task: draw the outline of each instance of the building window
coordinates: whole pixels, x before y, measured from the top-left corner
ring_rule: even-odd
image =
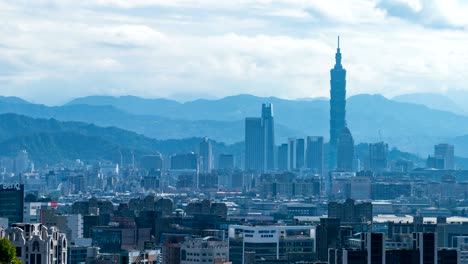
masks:
[[[38,241],[34,241],[33,243],[32,250],[34,252],[39,251],[39,245]]]

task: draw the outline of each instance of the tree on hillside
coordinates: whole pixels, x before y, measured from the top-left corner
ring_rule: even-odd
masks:
[[[0,238],[0,264],[21,264],[21,262],[16,256],[16,249],[10,242],[7,238]]]

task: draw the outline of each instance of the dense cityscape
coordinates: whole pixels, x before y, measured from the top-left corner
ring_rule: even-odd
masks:
[[[258,117],[245,117],[245,138],[240,151],[229,152],[229,148],[215,154],[213,147],[214,141],[207,137],[197,140],[198,148],[183,152],[170,149],[168,155],[156,152],[149,154],[119,151],[119,156],[106,159],[64,161],[55,165],[34,160],[26,149],[1,159],[0,192],[0,237],[7,239],[15,250],[16,258],[26,264],[65,263],[154,263],[175,264],[204,263],[227,264],[284,263],[468,263],[468,172],[456,163],[454,145],[442,141],[433,146],[433,153],[423,162],[416,162],[394,149],[382,139],[365,145],[358,150],[346,117],[346,71],[342,63],[342,55],[338,37],[335,64],[330,71],[330,135],[312,135],[305,137],[291,137],[285,142],[275,142],[275,105],[267,101],[258,106]]]

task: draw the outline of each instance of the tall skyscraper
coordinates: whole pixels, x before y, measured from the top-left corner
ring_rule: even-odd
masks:
[[[342,171],[352,171],[353,166],[354,152],[354,141],[352,136],[351,133],[347,127],[344,127],[338,139],[337,146],[337,170]]]
[[[262,123],[264,131],[264,137],[263,135],[264,143],[264,170],[269,170],[274,169],[274,150],[275,146],[274,133],[274,127],[273,108],[272,104],[263,103],[262,106]]]
[[[264,141],[263,137],[264,131],[262,124],[262,118],[257,118],[249,117],[245,119],[245,170],[262,170],[264,165]]]
[[[437,246],[437,233],[428,233],[418,232],[413,234],[413,249],[417,251],[419,263],[437,263],[438,257],[437,258],[438,253]]]
[[[300,138],[296,139],[296,167],[297,169],[301,169],[305,167],[305,154],[306,144],[304,139],[303,138]]]
[[[278,147],[278,169],[283,171],[287,171],[288,169],[288,144],[286,143],[282,144]]]
[[[455,169],[454,160],[454,146],[450,144],[438,144],[434,146],[434,156],[437,158],[443,158],[445,161],[445,165],[444,169]]]
[[[245,169],[250,170],[264,171],[274,169],[275,165],[274,152],[275,148],[274,131],[273,104],[262,104],[262,111],[261,118],[254,118],[250,117],[246,118],[245,123]]]
[[[297,152],[296,148],[297,146],[296,142],[296,138],[289,138],[288,141],[288,170],[290,171],[294,171],[292,170],[296,169],[296,156]]]
[[[368,167],[371,171],[378,172],[380,172],[386,169],[387,169],[388,161],[388,144],[387,144],[383,142],[379,142],[377,143],[369,144],[369,148]]]
[[[315,173],[322,174],[323,170],[324,156],[324,141],[323,137],[319,136],[309,136],[307,138],[306,161],[306,167],[311,170]]]
[[[213,167],[213,161],[212,146],[210,140],[206,137],[200,142],[199,149],[199,156],[201,159],[201,172],[204,173],[210,173]]]
[[[341,55],[339,43],[339,36],[338,38],[338,44],[337,51],[335,57],[335,63],[334,68],[330,70],[331,77],[330,84],[331,87],[330,92],[331,99],[330,100],[330,131],[329,154],[329,161],[328,165],[329,170],[335,169],[337,165],[337,152],[338,140],[342,131],[346,126],[346,71],[343,67],[341,63]]]
[[[317,247],[316,251],[317,251],[317,259],[323,262],[328,262],[328,252],[330,248],[341,248],[340,238],[341,228],[341,223],[340,219],[336,218],[320,218],[320,223],[316,229]]]

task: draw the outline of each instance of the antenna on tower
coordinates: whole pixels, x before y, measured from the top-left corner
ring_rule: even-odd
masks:
[[[340,37],[338,34],[338,47],[336,48],[340,49]]]
[[[382,136],[381,129],[378,130],[379,137],[379,141],[382,142],[383,142],[383,137]]]

